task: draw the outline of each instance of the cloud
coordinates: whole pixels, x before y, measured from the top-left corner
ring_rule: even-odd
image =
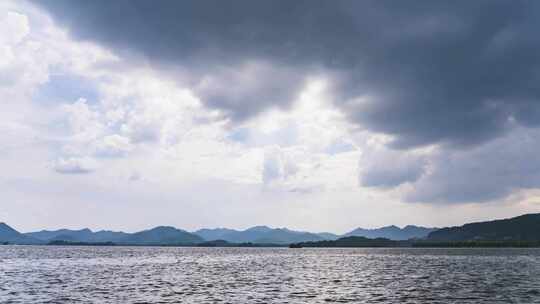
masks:
[[[427,163],[425,156],[414,152],[406,152],[391,150],[382,146],[378,148],[372,148],[365,151],[360,160],[360,185],[367,187],[376,187],[389,188],[398,186],[405,183],[414,183],[425,173]]]
[[[275,180],[282,178],[283,174],[283,169],[282,164],[280,158],[277,157],[273,155],[265,154],[264,162],[263,167],[263,175],[262,177],[263,183],[267,184]]]
[[[142,180],[142,176],[137,172],[133,172],[130,176],[129,174],[128,181],[133,182],[141,181]]]
[[[85,146],[90,142],[95,140],[102,136],[106,130],[106,126],[102,120],[100,112],[90,106],[84,98],[82,98],[73,103],[61,105],[70,131],[71,132],[74,144],[80,144],[84,145],[81,149],[85,150],[89,147]]]
[[[54,0],[35,2],[46,9],[78,39],[95,41],[127,57],[145,58],[154,66],[189,74],[187,81],[207,106],[222,110],[231,120],[244,120],[270,107],[288,105],[301,88],[302,79],[311,74],[321,74],[331,80],[337,105],[347,113],[350,120],[372,131],[395,136],[394,147],[407,148],[437,143],[468,147],[494,139],[512,127],[508,122],[513,119],[518,125],[538,125],[540,109],[538,88],[540,61],[540,39],[535,31],[540,25],[540,4],[533,1],[484,1],[449,3],[437,1],[419,1],[397,5],[392,1],[303,1],[297,2],[273,1],[262,4],[249,1],[220,2],[210,1],[166,1],[155,3],[140,1],[102,1],[80,2]]]
[[[290,159],[278,146],[272,146],[274,147],[269,147],[265,150],[262,175],[262,179],[264,184],[269,184],[275,182],[286,180],[287,178],[296,174],[299,169],[292,159]]]
[[[282,120],[278,128],[273,128],[269,130],[265,130],[259,125],[260,121],[256,121],[254,124],[248,127],[241,127],[237,129],[232,129],[227,137],[229,140],[249,146],[267,146],[278,145],[282,147],[298,145],[299,141],[298,135],[300,127],[298,123],[292,120]]]
[[[193,90],[209,107],[220,109],[234,121],[242,121],[255,115],[264,109],[274,107],[286,106],[296,98],[297,90],[304,85],[305,77],[287,67],[265,62],[248,62],[238,66],[219,68],[203,76]]]
[[[151,147],[156,151],[170,148],[177,144],[182,136],[192,128],[194,117],[203,116],[193,97],[177,87],[168,85],[167,81],[163,81],[146,71],[127,70],[121,75],[115,75],[115,71],[107,73],[106,81],[98,80],[92,85],[100,89],[96,93],[101,99],[90,102],[83,97],[76,101],[62,103],[58,108],[62,110],[59,118],[67,128],[63,128],[64,134],[62,140],[61,157],[87,157],[100,159],[105,158],[128,158],[130,153],[142,147]]]
[[[540,187],[540,164],[536,155],[540,145],[536,140],[540,134],[540,129],[520,127],[514,129],[505,135],[489,142],[481,144],[469,149],[447,149],[438,147],[409,151],[390,149],[383,144],[379,143],[366,146],[359,163],[359,178],[361,186],[377,188],[385,190],[392,189],[404,185],[399,192],[403,201],[436,204],[450,204],[494,202],[509,199],[526,190],[536,189]]]
[[[523,128],[518,128],[506,136],[466,151],[451,151],[443,150],[433,154],[429,159],[429,170],[413,184],[412,190],[406,195],[405,200],[413,202],[444,203],[456,203],[489,202],[507,198],[516,191],[540,187],[540,163],[536,160],[540,145],[537,140],[540,135],[540,130]]]
[[[126,155],[134,149],[134,147],[131,143],[129,138],[115,134],[113,135],[105,136],[100,142],[96,143],[96,155],[104,157],[120,157]]]
[[[341,138],[334,141],[329,145],[326,147],[325,152],[331,155],[334,155],[348,152],[353,151],[356,149],[354,145],[350,142]]]
[[[3,11],[0,17],[0,22],[3,26],[1,30],[0,41],[0,46],[3,46],[13,44],[18,44],[29,34],[30,30],[28,19],[26,15],[11,11],[9,11],[4,14]]]
[[[28,36],[30,32],[30,24],[27,16],[10,10],[2,10],[0,13],[0,89],[12,87],[21,82],[31,83],[36,82],[40,82],[44,80],[43,74],[43,67],[38,61],[28,55],[33,52],[36,46],[25,40]],[[29,62],[35,64],[25,69]]]
[[[90,158],[79,158],[73,157],[71,158],[62,158],[57,160],[54,164],[54,169],[57,173],[66,174],[85,174],[93,172],[97,169],[97,162]]]
[[[133,140],[133,142],[138,143],[158,141],[162,133],[161,130],[163,122],[157,119],[153,116],[148,114],[148,112],[143,112],[141,113],[132,113],[124,124],[122,124],[120,129],[122,133]]]
[[[37,21],[20,13],[3,14],[0,22],[13,32],[3,36],[0,81],[2,99],[14,104],[1,116],[31,129],[28,142],[53,142],[42,161],[57,159],[52,168],[60,173],[87,173],[99,170],[111,176],[121,175],[123,181],[134,169],[148,180],[164,174],[173,162],[180,180],[222,178],[239,183],[272,185],[298,194],[317,185],[329,192],[357,185],[359,178],[363,191],[406,189],[406,201],[439,203],[480,202],[503,199],[521,189],[538,188],[533,143],[520,144],[518,138],[536,132],[540,109],[538,102],[538,40],[531,29],[537,26],[538,5],[531,2],[485,2],[449,4],[420,1],[402,6],[383,1],[317,3],[309,2],[270,2],[262,4],[240,1],[227,4],[204,2],[90,2],[35,2],[49,12],[56,24],[66,26],[71,36],[42,20]],[[377,136],[385,132],[392,140],[373,146],[353,138],[358,130]],[[93,42],[113,51],[123,61],[118,65],[110,65],[111,56]],[[519,176],[499,160],[505,159],[524,173]],[[26,124],[28,112],[36,113],[32,126]],[[42,117],[38,107],[46,108],[52,117]],[[130,168],[134,163],[154,169]],[[61,105],[39,101],[57,99]],[[507,147],[530,147],[521,152]],[[490,171],[474,165],[479,163],[489,167]],[[483,16],[488,4],[490,16]],[[85,15],[76,15],[84,7]],[[117,14],[126,18],[108,18]],[[226,117],[231,124],[218,120]],[[427,146],[434,150],[419,151]],[[140,30],[134,35],[135,24]],[[44,129],[33,128],[48,124]]]
[[[288,190],[288,192],[297,194],[302,195],[306,195],[320,192],[324,191],[324,186],[318,185],[312,185],[314,186],[298,187],[292,188]]]

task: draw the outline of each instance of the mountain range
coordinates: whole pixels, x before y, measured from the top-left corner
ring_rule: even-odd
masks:
[[[128,237],[130,234],[122,232],[107,231],[103,230],[101,231],[93,232],[89,229],[74,230],[64,229],[52,231],[45,230],[37,232],[26,233],[25,235],[39,240],[48,242],[60,240],[65,241],[90,242],[117,242]]]
[[[205,229],[190,232],[172,227],[162,226],[134,233],[129,233],[103,230],[95,232],[89,229],[74,230],[64,229],[52,231],[46,230],[28,233],[21,233],[4,223],[0,223],[0,243],[21,244],[45,244],[53,242],[94,243],[111,243],[127,245],[191,245],[209,242],[224,241],[230,244],[238,244],[243,243],[284,245],[303,242],[331,241],[349,237],[361,237],[371,239],[382,238],[395,241],[418,239],[429,241],[457,241],[480,240],[540,240],[540,214],[527,214],[515,218],[468,224],[462,226],[437,229],[409,225],[403,228],[395,226],[388,226],[376,229],[368,229],[358,228],[343,235],[338,235],[330,233],[315,233],[291,230],[286,228],[272,228],[265,226],[257,226],[244,230],[237,230],[225,228]]]
[[[45,230],[27,233],[20,233],[5,224],[0,229],[0,242],[4,242],[20,244],[43,244],[60,241],[69,242],[80,242],[91,243],[110,242],[120,244],[153,245],[165,244],[170,245],[195,244],[216,241],[225,241],[229,243],[244,243],[285,245],[300,242],[313,242],[325,240],[335,240],[345,236],[384,237],[390,239],[403,239],[407,236],[411,238],[424,238],[432,228],[408,226],[403,229],[393,226],[384,227],[377,229],[366,229],[358,228],[344,235],[339,235],[327,232],[319,233],[314,233],[302,231],[296,231],[285,228],[272,228],[265,226],[257,226],[242,230],[237,230],[225,228],[205,229],[190,232],[172,227],[159,227],[134,233],[129,233],[104,230],[94,232],[89,229],[72,230],[68,229],[52,230]],[[411,227],[417,228],[412,231]]]
[[[208,241],[223,240],[232,243],[252,243],[283,244],[287,244],[304,241],[316,241],[323,240],[326,238],[315,233],[295,231],[284,228],[272,228],[265,226],[257,226],[241,231],[225,228],[207,229],[203,229],[193,232]]]
[[[134,233],[130,233],[110,231],[105,230],[94,232],[89,229],[73,230],[63,229],[52,231],[45,230],[37,232],[33,232],[22,235],[42,243],[48,243],[58,241],[91,243],[110,242],[118,244],[147,245],[174,245],[197,244],[205,241],[204,239],[196,235],[183,230],[177,229],[173,227],[160,226],[155,228]],[[3,241],[2,236],[2,232],[0,229],[0,241]]]
[[[166,226],[161,226],[152,229],[130,234],[118,241],[118,243],[125,244],[150,245],[156,245],[165,244],[170,245],[193,244],[201,243],[205,241],[204,239],[197,235],[187,232],[187,231]]]
[[[430,228],[422,227],[411,225],[402,228],[392,225],[393,226],[388,226],[377,229],[368,229],[358,228],[344,235],[344,237],[355,236],[363,237],[372,239],[379,238],[384,238],[392,240],[400,240],[417,239],[421,239],[427,237],[429,233],[437,230],[437,228]]]

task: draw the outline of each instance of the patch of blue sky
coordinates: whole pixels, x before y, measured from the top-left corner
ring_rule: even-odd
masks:
[[[355,146],[350,143],[344,140],[336,140],[325,149],[325,153],[332,155],[349,152],[355,150]]]
[[[49,76],[49,80],[38,88],[34,93],[33,97],[33,101],[41,104],[62,103],[72,103],[81,98],[86,99],[89,104],[96,103],[100,97],[99,91],[96,83],[90,79],[81,76],[70,74],[53,74]]]

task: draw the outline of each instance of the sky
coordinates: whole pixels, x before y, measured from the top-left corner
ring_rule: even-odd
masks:
[[[463,1],[261,1],[235,0],[161,1],[119,0],[72,1],[68,0],[0,1],[0,192],[0,219],[21,231],[63,228],[84,228],[135,231],[165,224],[188,230],[209,227],[245,228],[256,225],[341,233],[360,227],[371,228],[394,224],[400,226],[411,224],[440,227],[540,211],[540,35],[540,1]]]

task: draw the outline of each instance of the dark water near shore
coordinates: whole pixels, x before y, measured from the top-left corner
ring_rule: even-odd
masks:
[[[75,247],[0,246],[0,303],[305,303],[540,303],[540,249],[415,249],[411,248],[381,249],[322,249],[216,248]]]

